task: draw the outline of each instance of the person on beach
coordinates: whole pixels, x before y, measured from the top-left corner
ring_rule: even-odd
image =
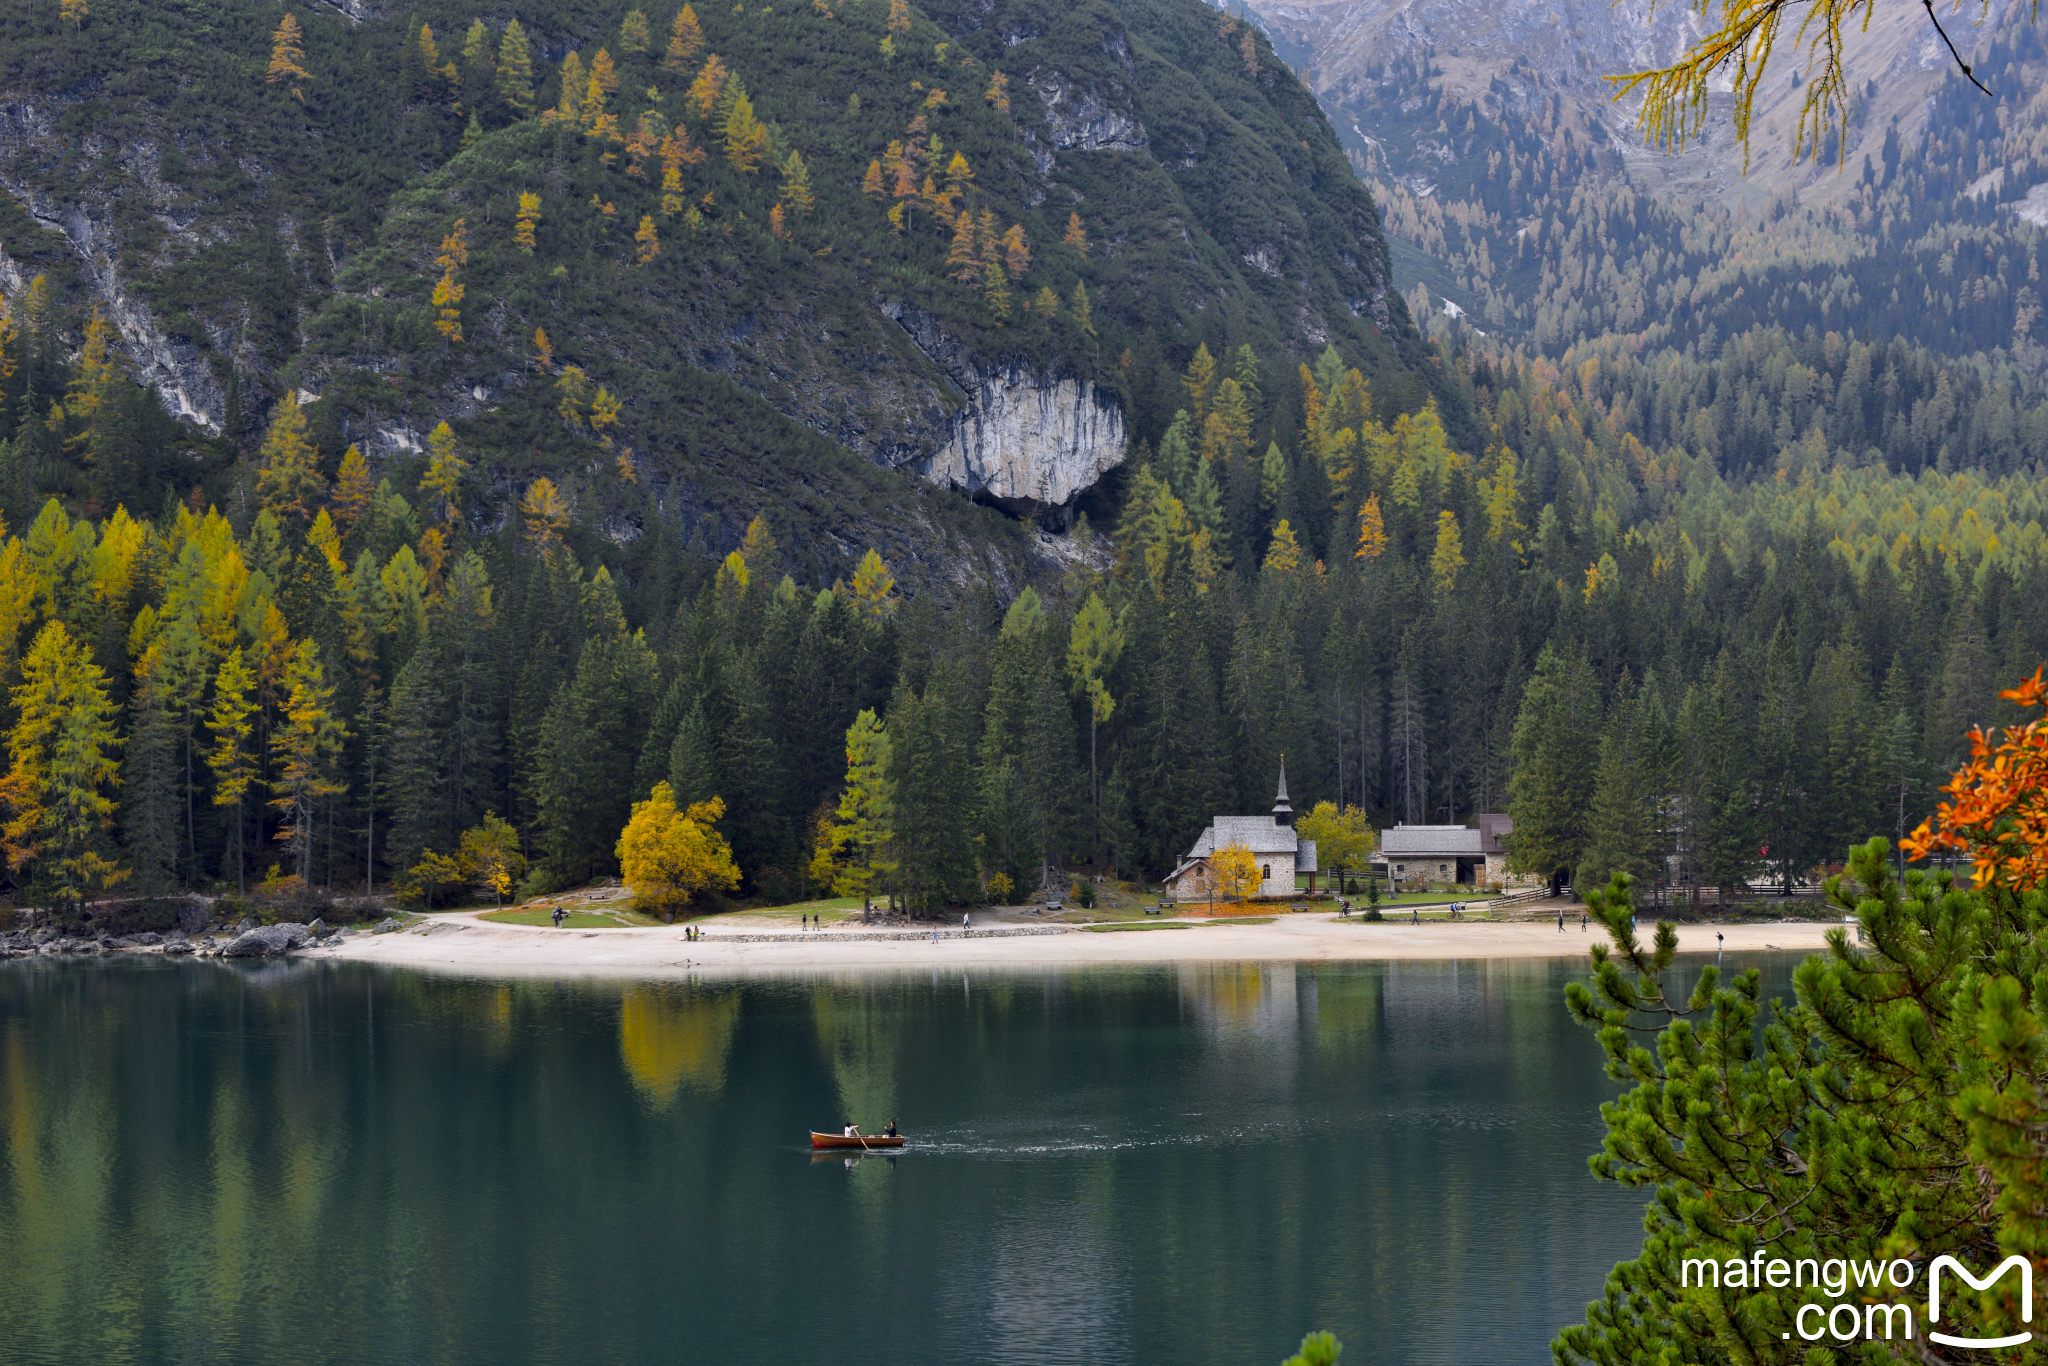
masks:
[[[970,914],[964,912],[962,919],[962,927],[963,931],[970,929]]]
[[[552,909],[551,918],[555,927],[560,928],[564,918],[564,910],[559,906]]]
[[[1565,929],[1565,915],[1561,909],[1558,915],[1558,932],[1563,933]]]
[[[1419,925],[1419,910],[1415,908],[1411,908],[1411,923]]]
[[[1588,922],[1586,913],[1582,911],[1581,922],[1582,933],[1586,932]]]

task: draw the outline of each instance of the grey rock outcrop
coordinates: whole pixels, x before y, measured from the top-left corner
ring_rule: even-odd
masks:
[[[885,303],[882,311],[901,325],[924,354],[944,370],[962,401],[938,449],[915,466],[919,473],[932,482],[951,485],[1021,514],[1040,513],[1068,505],[1124,459],[1130,434],[1121,403],[1087,377],[1010,363],[982,363],[943,330],[934,316],[899,302]]]
[[[305,948],[315,942],[306,925],[287,923],[250,929],[240,934],[220,951],[220,956],[229,958],[252,957],[282,957],[292,951]]]

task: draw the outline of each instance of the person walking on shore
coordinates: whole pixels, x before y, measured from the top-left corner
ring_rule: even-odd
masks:
[[[1560,910],[1558,916],[1558,932],[1563,933],[1565,929],[1565,917],[1564,912]]]
[[[559,906],[552,909],[551,918],[555,927],[559,929],[561,927],[564,917],[564,910]]]

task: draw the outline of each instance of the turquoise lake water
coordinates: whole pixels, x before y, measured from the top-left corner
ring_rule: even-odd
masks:
[[[1561,991],[1583,959],[855,975],[669,984],[465,980],[349,965],[29,961],[0,966],[0,1358],[11,1363],[638,1363],[824,1360],[863,1363],[1278,1363],[1311,1327],[1338,1333],[1345,1363],[1543,1363],[1557,1327],[1578,1320],[1612,1264],[1640,1248],[1642,1198],[1589,1177],[1607,1083],[1594,1039],[1566,1019]],[[913,1144],[896,1157],[813,1159],[805,1134],[850,1117],[871,1128],[898,1117]],[[1766,985],[1783,993],[1792,959],[1767,962]]]

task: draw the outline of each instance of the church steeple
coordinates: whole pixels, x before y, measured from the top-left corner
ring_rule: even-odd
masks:
[[[1272,816],[1275,824],[1279,826],[1291,826],[1293,814],[1289,800],[1285,771],[1284,752],[1281,757],[1278,787],[1275,804],[1272,810]]]

